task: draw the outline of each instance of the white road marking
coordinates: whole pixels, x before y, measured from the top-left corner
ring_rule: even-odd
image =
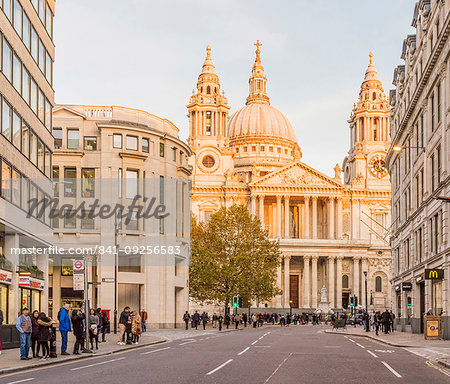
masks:
[[[210,375],[216,372],[228,364],[233,361],[233,359],[229,359],[229,360],[219,366],[206,374],[206,375]]]
[[[366,351],[374,357],[377,358],[379,357],[372,352],[368,350]]]
[[[194,341],[189,341],[179,344],[180,346],[192,343],[196,342],[196,340],[192,340]]]
[[[348,336],[344,335],[344,338],[348,339]]]
[[[364,349],[366,348],[362,345],[358,343],[355,344]]]
[[[392,350],[377,350],[379,349],[375,350],[375,352],[386,353],[393,353],[396,351]]]
[[[9,384],[16,384],[25,382],[30,381],[35,379],[33,378],[29,378],[25,379],[12,382],[6,383]]]
[[[386,362],[382,361],[382,364],[386,366],[396,377],[401,378],[403,377],[397,372],[388,364]]]
[[[292,354],[291,352],[279,365],[273,372],[266,380],[265,383],[268,383],[270,380],[281,367],[288,359]]]
[[[166,348],[155,349],[157,350],[153,350],[146,352],[140,354],[143,355],[144,355],[152,353],[161,351],[166,350],[171,348],[169,347],[164,347]]]
[[[349,338],[350,341],[354,343],[355,343],[355,341]]]
[[[239,356],[243,354],[251,348],[249,347],[246,348],[242,351],[238,353]]]
[[[97,363],[95,363],[88,365],[80,367],[72,368],[71,371],[73,371],[88,368],[95,366],[101,365],[117,361],[125,359],[125,357],[120,357],[122,358],[118,358],[101,362]]]
[[[251,345],[257,344],[256,343],[260,340],[255,340],[257,341],[254,341]]]

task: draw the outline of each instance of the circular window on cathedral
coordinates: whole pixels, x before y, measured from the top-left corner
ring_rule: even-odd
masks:
[[[214,166],[215,162],[214,158],[212,156],[208,155],[204,157],[202,161],[203,166],[207,168],[212,168]]]

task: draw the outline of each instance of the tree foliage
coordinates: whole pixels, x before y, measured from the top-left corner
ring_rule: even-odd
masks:
[[[234,205],[229,208],[224,207],[212,215],[207,223],[198,221],[193,217],[192,224],[192,257],[190,269],[190,295],[196,300],[202,303],[214,303],[228,307],[234,295],[238,295],[249,300],[267,301],[281,292],[276,286],[277,268],[281,262],[281,253],[278,242],[269,240],[267,231],[263,230],[260,220],[249,214],[246,207],[242,205]]]

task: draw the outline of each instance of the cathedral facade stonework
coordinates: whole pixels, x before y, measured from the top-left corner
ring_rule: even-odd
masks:
[[[390,183],[384,160],[389,144],[389,104],[377,75],[372,53],[358,99],[349,118],[351,148],[341,167],[337,164],[331,178],[302,162],[302,154],[292,125],[284,115],[270,104],[267,92],[267,80],[261,60],[260,44],[258,40],[255,59],[249,82],[249,94],[246,105],[229,117],[230,106],[223,92],[211,56],[211,48],[207,46],[207,54],[197,85],[188,104],[190,132],[188,142],[192,150],[191,164],[193,168],[192,199],[193,211],[199,220],[208,220],[209,216],[222,206],[230,206],[235,203],[248,205],[250,213],[258,217],[271,238],[279,240],[283,259],[278,271],[277,283],[283,293],[267,302],[251,304],[262,308],[285,309],[290,307],[308,311],[318,308],[322,292],[326,292],[329,307],[339,311],[349,306],[351,296],[356,295],[361,306],[367,305],[369,310],[383,310],[391,307],[391,255],[387,237],[390,220]]]

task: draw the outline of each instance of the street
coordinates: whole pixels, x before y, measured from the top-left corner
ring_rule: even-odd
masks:
[[[450,379],[447,373],[435,363],[402,348],[392,347],[368,339],[349,336],[324,334],[325,326],[293,326],[285,328],[267,327],[219,334],[211,333],[110,355],[86,359],[0,377],[0,384],[39,383],[118,383],[133,381],[170,384],[193,383],[322,383],[359,383],[402,382],[410,384],[419,383],[448,383]]]

